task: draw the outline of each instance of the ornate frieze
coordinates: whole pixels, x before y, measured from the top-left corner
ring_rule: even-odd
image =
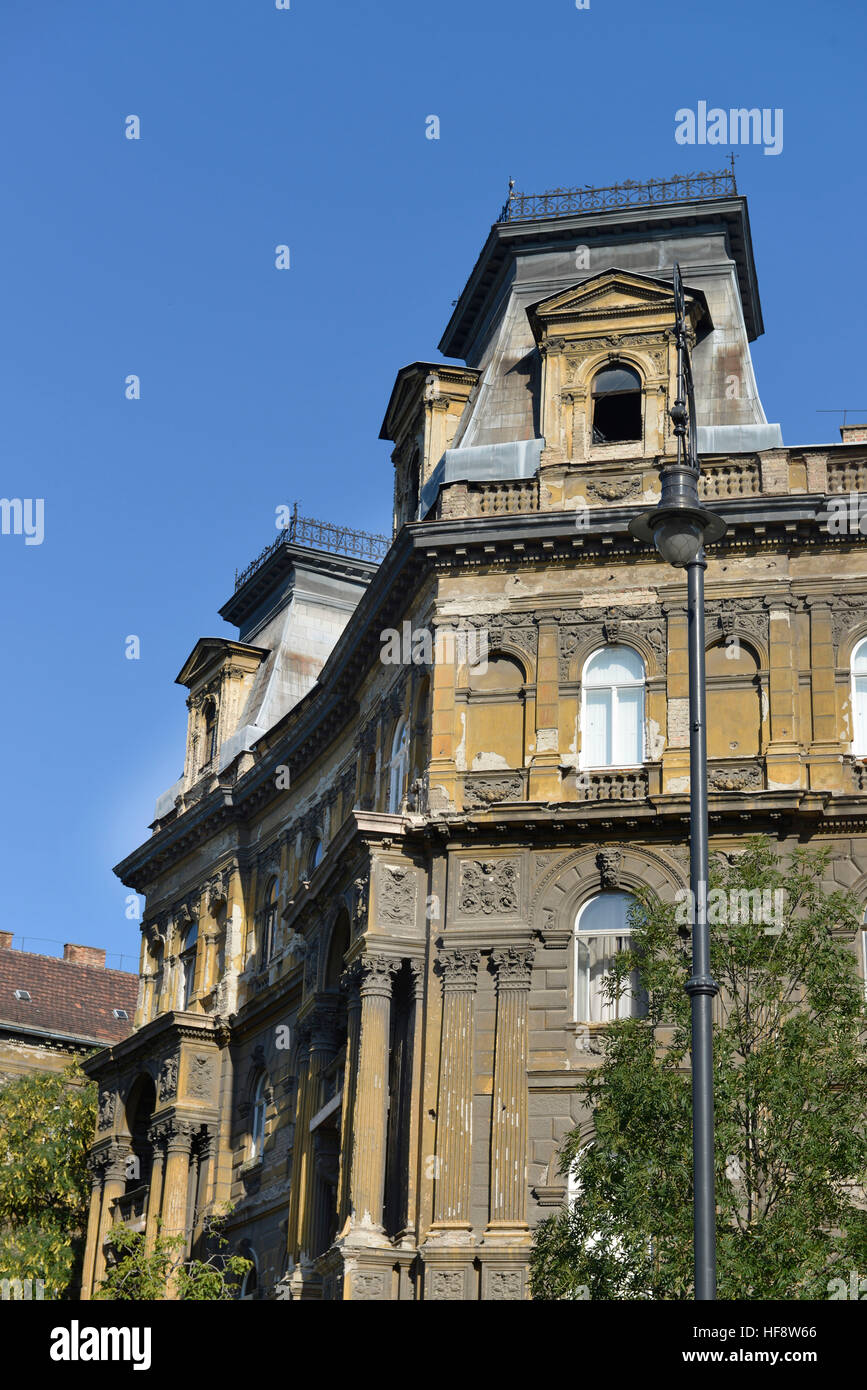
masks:
[[[369,883],[369,876],[364,875],[354,879],[352,889],[352,937],[365,930],[367,924]]]
[[[710,790],[727,791],[735,791],[761,788],[763,781],[761,768],[755,764],[737,767],[708,768],[708,786]]]
[[[160,1069],[158,1089],[159,1100],[163,1102],[173,1099],[177,1094],[179,1064],[177,1055],[173,1055],[164,1060]]]
[[[115,1093],[106,1089],[100,1090],[98,1105],[98,1130],[110,1129],[113,1123],[116,1110],[116,1097]]]
[[[711,599],[706,602],[705,636],[708,645],[723,638],[731,637],[737,632],[753,637],[767,649],[769,634],[769,612],[762,597],[739,597],[730,599]]]
[[[657,604],[649,603],[564,610],[559,613],[559,638],[560,644],[559,677],[562,682],[568,679],[575,654],[580,646],[612,644],[631,635],[641,639],[653,652],[661,672],[665,672],[667,659],[667,641],[665,620]]]
[[[461,618],[457,625],[458,632],[468,631],[487,634],[488,651],[495,651],[506,645],[515,647],[526,654],[535,662],[538,646],[538,630],[535,615],[531,613],[512,612],[508,613],[496,613]],[[476,638],[476,645],[469,646],[471,651],[482,651]]]
[[[510,915],[518,910],[519,869],[517,861],[509,859],[462,861],[460,865],[458,900],[458,912],[467,916]]]
[[[190,1062],[187,1089],[187,1093],[191,1098],[204,1100],[212,1098],[213,1077],[213,1065],[211,1057],[206,1054],[194,1054]]]
[[[505,775],[467,776],[464,781],[464,808],[468,810],[486,809],[490,805],[506,802],[518,802],[524,800],[524,782],[520,773],[510,773]]]
[[[601,502],[621,502],[640,494],[642,490],[642,479],[637,476],[630,478],[602,479],[589,482],[586,489],[588,497]]]
[[[414,925],[416,919],[417,897],[417,881],[415,873],[411,868],[382,864],[378,867],[377,878],[377,915],[382,922],[392,925]]]
[[[867,595],[841,594],[835,595],[830,601],[832,630],[835,647],[839,647],[842,641],[856,624],[867,621]]]

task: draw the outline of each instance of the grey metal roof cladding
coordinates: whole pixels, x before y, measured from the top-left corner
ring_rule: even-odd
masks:
[[[721,425],[697,426],[697,446],[699,454],[727,454],[752,453],[783,446],[782,430],[780,424],[764,423],[766,424]]]
[[[442,484],[461,481],[500,481],[531,478],[538,473],[544,440],[540,438],[446,450],[422,489],[418,517],[423,520],[435,502]]]

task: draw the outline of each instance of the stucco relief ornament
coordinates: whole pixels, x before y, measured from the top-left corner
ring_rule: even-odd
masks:
[[[492,953],[492,961],[496,969],[498,988],[530,988],[535,948],[531,946],[522,947],[511,946],[503,950]]]
[[[319,951],[319,942],[309,942],[305,957],[304,974],[304,982],[305,990],[309,993],[315,991],[318,973]]]
[[[507,777],[499,778],[466,777],[464,788],[464,803],[466,810],[484,809],[490,805],[505,802],[523,801],[523,781],[519,773]]]
[[[416,916],[417,884],[415,875],[411,869],[381,865],[379,872],[379,917],[391,924],[413,924]]]
[[[708,774],[708,784],[711,789],[730,791],[757,788],[761,786],[761,770],[755,766],[750,767],[711,769]]]
[[[596,500],[611,502],[620,501],[641,492],[641,478],[622,478],[622,479],[601,480],[591,481],[587,486],[588,495]]]
[[[194,1056],[190,1074],[188,1089],[191,1097],[197,1099],[203,1099],[209,1097],[211,1092],[212,1076],[211,1058],[204,1054],[198,1054]]]
[[[98,1128],[101,1130],[109,1128],[112,1124],[114,1119],[116,1106],[116,1097],[114,1093],[107,1090],[102,1090],[99,1095],[98,1110]]]
[[[178,1059],[175,1055],[165,1059],[162,1064],[159,1081],[159,1098],[162,1102],[173,1098],[177,1095],[178,1073]]]
[[[602,889],[618,889],[620,885],[620,870],[622,855],[619,850],[602,850],[596,856],[596,865],[600,872],[601,885]]]
[[[353,881],[352,936],[364,930],[367,920],[367,903],[369,884],[369,879],[363,875]]]
[[[465,862],[461,864],[459,899],[458,903],[459,911],[468,916],[512,913],[518,909],[518,871],[516,862],[511,860]]]
[[[222,871],[208,882],[206,892],[208,909],[211,914],[215,914],[227,902],[228,886],[228,875]]]

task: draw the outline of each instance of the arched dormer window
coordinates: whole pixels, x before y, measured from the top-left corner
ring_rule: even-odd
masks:
[[[396,727],[393,739],[389,768],[387,811],[392,814],[400,814],[406,790],[409,761],[409,725],[407,719],[402,719]]]
[[[278,883],[275,877],[269,884],[265,899],[262,918],[262,934],[261,959],[263,964],[267,963],[274,954],[276,939],[278,904]]]
[[[181,1008],[186,1009],[192,1000],[195,986],[195,972],[198,936],[198,924],[194,921],[187,929],[184,937],[183,948],[180,958],[182,979],[181,1000]]]
[[[853,732],[852,753],[860,757],[867,756],[867,637],[853,649],[851,661],[852,700],[853,718]]]
[[[616,955],[630,948],[631,941],[629,913],[635,901],[631,894],[619,891],[607,891],[597,895],[584,904],[577,916],[575,926],[574,1015],[576,1021],[586,1023],[605,1023],[620,1018],[642,1016],[646,1009],[636,976],[631,976],[626,989],[619,999],[613,1000],[606,995],[605,981],[612,969]]]
[[[202,740],[202,760],[201,764],[203,767],[210,763],[217,754],[217,706],[215,700],[209,698],[204,704],[202,712],[203,735]]]
[[[592,443],[599,444],[637,441],[642,438],[642,380],[634,369],[622,363],[613,363],[598,372],[592,383],[593,413]]]
[[[585,664],[582,676],[582,733],[581,768],[634,767],[644,762],[644,702],[645,668],[641,656],[633,649],[623,646],[607,646],[594,653]]]
[[[250,1134],[249,1157],[252,1162],[261,1158],[264,1150],[267,1113],[267,1080],[264,1071],[258,1078],[253,1093],[250,1112]]]

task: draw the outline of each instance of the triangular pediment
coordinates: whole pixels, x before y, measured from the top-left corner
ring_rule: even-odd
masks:
[[[537,342],[548,328],[556,332],[567,322],[589,324],[612,317],[627,319],[632,315],[643,320],[656,314],[674,315],[674,296],[672,282],[625,271],[612,267],[531,306],[527,311]],[[684,289],[687,303],[695,307],[695,322],[709,316],[703,293]]]
[[[252,669],[268,655],[268,649],[255,647],[223,638],[200,638],[196,645],[176,678],[177,683],[191,688],[207,677],[211,676],[220,665],[234,658],[248,662]]]

